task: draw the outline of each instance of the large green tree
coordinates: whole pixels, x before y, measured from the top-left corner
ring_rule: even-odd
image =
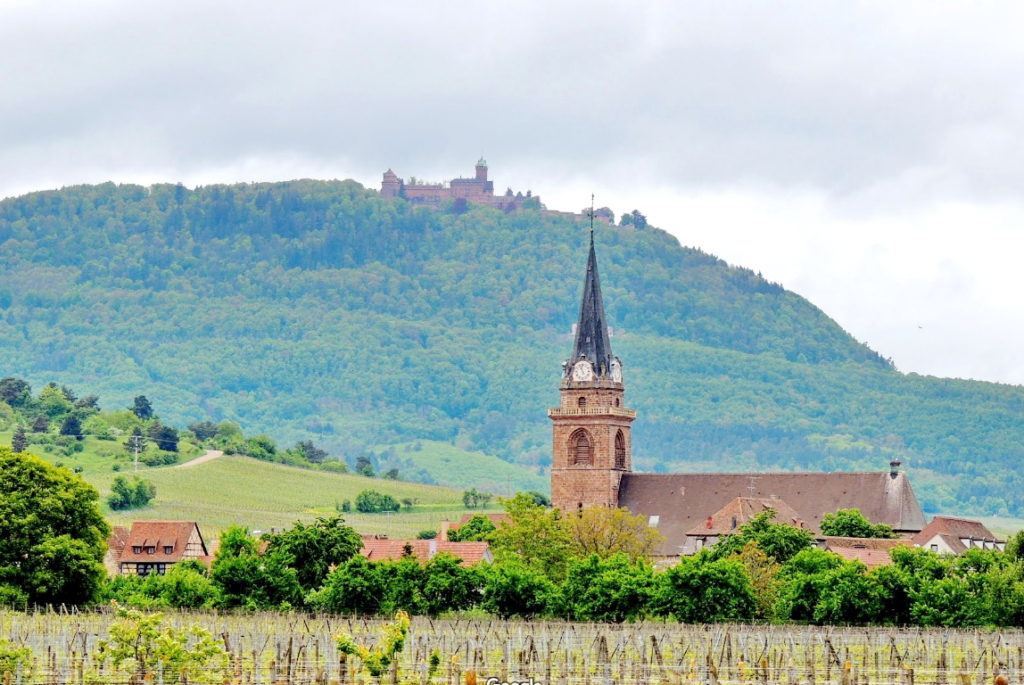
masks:
[[[756,592],[743,564],[738,558],[716,559],[706,550],[693,557],[685,557],[659,576],[655,602],[660,613],[684,622],[713,622],[750,620],[757,611]]]
[[[359,534],[349,526],[344,525],[344,521],[340,516],[317,517],[313,524],[308,525],[300,521],[285,531],[264,536],[268,543],[267,552],[271,554],[281,554],[291,559],[288,565],[295,569],[298,582],[306,592],[320,588],[332,567],[342,564],[357,554],[362,544]]]
[[[884,523],[874,524],[861,513],[859,509],[854,508],[827,513],[822,517],[820,528],[823,535],[868,538],[896,538],[897,536],[892,527]]]
[[[92,601],[104,573],[102,562],[109,528],[99,511],[97,490],[66,469],[55,467],[33,455],[12,453],[8,448],[0,447],[0,581],[0,585],[8,588],[7,596],[20,596],[26,603],[79,605]]]

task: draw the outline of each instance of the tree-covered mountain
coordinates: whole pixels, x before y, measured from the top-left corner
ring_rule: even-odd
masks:
[[[541,469],[551,459],[545,407],[556,404],[560,363],[568,355],[585,261],[586,227],[580,222],[531,210],[505,214],[494,210],[438,211],[383,198],[354,182],[297,181],[210,187],[99,185],[36,193],[0,202],[0,374],[83,385],[120,406],[143,392],[175,423],[230,420],[288,443],[308,437],[344,456],[415,439],[441,440]],[[1024,456],[1024,388],[902,374],[804,299],[749,271],[685,247],[660,229],[598,225],[596,237],[612,343],[625,365],[628,402],[641,413],[634,430],[635,464],[644,470],[885,469],[894,456],[906,463],[927,509],[1017,514],[1024,508],[1024,479],[1017,467]]]

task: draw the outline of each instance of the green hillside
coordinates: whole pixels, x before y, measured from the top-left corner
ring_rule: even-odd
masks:
[[[353,500],[360,491],[370,489],[389,494],[400,500],[408,498],[416,502],[411,509],[392,514],[343,513],[346,522],[362,533],[385,533],[393,537],[414,537],[417,532],[428,529],[437,530],[442,519],[459,520],[467,510],[462,503],[462,492],[442,487],[365,478],[361,476],[321,472],[246,458],[226,456],[206,463],[187,467],[164,467],[145,470],[143,476],[157,487],[157,496],[152,506],[121,512],[104,512],[112,524],[126,525],[135,520],[197,520],[210,537],[229,525],[242,525],[253,530],[288,527],[297,520],[312,520],[318,515],[332,515],[344,500]],[[85,475],[106,496],[115,473]]]
[[[170,423],[233,420],[252,433],[266,431],[284,444],[309,437],[347,459],[373,451],[381,463],[391,446],[418,441],[440,441],[530,467],[531,474],[549,462],[549,428],[544,409],[557,402],[558,365],[568,353],[585,258],[586,229],[580,222],[530,211],[508,214],[476,207],[465,213],[412,208],[402,200],[384,200],[353,182],[296,181],[288,183],[205,187],[85,185],[0,201],[0,374],[87,387],[112,407],[121,407],[144,392]],[[613,345],[624,361],[629,403],[641,412],[634,431],[635,462],[640,469],[880,469],[896,455],[908,466],[926,509],[1014,515],[1024,510],[1024,478],[1017,467],[1024,456],[1024,388],[902,375],[804,299],[745,270],[684,246],[662,230],[598,226],[596,237]]]
[[[468,451],[447,443],[426,440],[403,443],[386,447],[380,450],[380,460],[385,469],[395,465],[404,479],[437,484],[466,489],[475,488],[494,493],[507,494],[528,490],[547,491],[550,487],[550,474],[542,467],[530,467],[505,461],[494,456],[474,451]]]

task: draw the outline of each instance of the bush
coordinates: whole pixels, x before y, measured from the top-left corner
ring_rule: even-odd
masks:
[[[648,612],[654,592],[654,573],[652,567],[645,561],[632,562],[626,555],[618,554],[603,560],[595,554],[586,559],[574,561],[570,566],[567,579],[562,588],[561,604],[560,609],[563,616],[571,620],[620,622],[640,618]]]
[[[116,476],[112,484],[112,491],[107,500],[108,506],[114,511],[138,508],[148,505],[156,494],[156,489],[152,482],[142,480],[136,475],[131,483],[123,476]]]
[[[517,616],[528,619],[545,613],[553,599],[557,596],[557,589],[544,574],[534,570],[517,560],[512,559],[491,565],[484,569],[485,578],[482,607],[487,611],[504,619]]]
[[[738,559],[713,560],[710,554],[703,552],[693,557],[682,558],[679,563],[665,571],[659,578],[656,602],[659,612],[683,622],[713,622],[747,620],[754,616],[756,609],[755,593],[744,566]]]
[[[362,513],[377,513],[391,511],[399,511],[401,507],[399,502],[392,496],[372,490],[363,490],[357,496],[355,502],[356,510]]]

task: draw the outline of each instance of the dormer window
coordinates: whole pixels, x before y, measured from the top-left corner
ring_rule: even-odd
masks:
[[[156,549],[155,546],[147,546],[146,549],[146,553],[149,554],[154,554]]]
[[[138,554],[142,553],[142,546],[133,546],[133,553]]]
[[[166,555],[172,554],[173,550],[173,546],[164,546],[164,554],[168,554]]]

